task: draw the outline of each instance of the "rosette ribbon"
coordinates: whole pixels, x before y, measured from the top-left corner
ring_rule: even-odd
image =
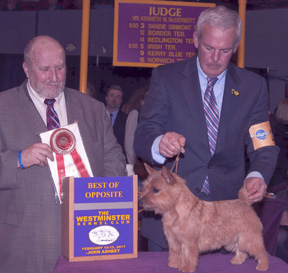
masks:
[[[41,133],[40,135],[42,142],[48,144],[52,148],[55,161],[48,160],[49,167],[52,175],[55,193],[55,196],[60,203],[62,203],[61,192],[61,187],[63,178],[68,177],[93,177],[93,175],[81,136],[78,126],[77,121],[75,123],[53,130]]]
[[[80,177],[90,177],[83,163],[81,158],[76,149],[76,139],[73,133],[69,130],[65,128],[60,128],[55,130],[54,130],[50,138],[50,145],[52,149],[56,153],[57,170],[59,179],[59,183],[60,195],[61,197],[61,185],[62,179],[66,176],[65,172],[64,155],[70,154],[79,173]]]

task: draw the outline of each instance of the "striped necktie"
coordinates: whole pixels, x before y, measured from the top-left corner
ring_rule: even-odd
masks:
[[[214,154],[216,146],[217,137],[219,122],[219,112],[216,100],[214,95],[213,88],[215,84],[218,79],[217,77],[207,77],[208,84],[204,95],[204,109],[206,121],[208,137],[210,151],[211,157]],[[206,176],[205,181],[202,188],[202,191],[209,195],[210,191],[209,187],[209,183],[208,176]]]
[[[47,129],[50,130],[55,129],[60,127],[60,124],[58,116],[53,106],[55,102],[55,99],[45,99],[44,103],[47,105],[46,113],[47,123]]]

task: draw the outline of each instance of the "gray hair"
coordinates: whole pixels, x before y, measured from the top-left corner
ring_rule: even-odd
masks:
[[[224,29],[228,29],[234,26],[237,32],[236,34],[237,40],[236,38],[235,46],[239,44],[242,36],[242,21],[236,11],[227,8],[223,6],[215,6],[217,7],[207,9],[202,12],[199,17],[197,24],[197,36],[198,40],[201,40],[201,35],[202,35],[201,31],[204,24],[209,24],[213,27],[216,27]]]

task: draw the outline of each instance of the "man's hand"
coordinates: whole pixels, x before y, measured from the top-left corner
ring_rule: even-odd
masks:
[[[173,132],[167,132],[161,139],[159,145],[159,151],[161,155],[165,157],[170,158],[178,154],[181,148],[181,153],[184,153],[185,151],[184,147],[186,142],[186,141],[185,137],[177,133]]]
[[[247,191],[248,192],[248,196],[251,203],[255,203],[256,202],[261,201],[266,193],[267,186],[264,180],[260,178],[254,177],[249,177],[251,178],[247,178],[244,183]]]
[[[51,147],[47,144],[43,143],[37,143],[32,145],[25,149],[23,149],[21,157],[23,166],[26,168],[35,165],[42,167],[46,166],[48,163],[47,158],[48,158],[52,161],[54,161],[53,154]],[[18,161],[17,166],[20,167]]]

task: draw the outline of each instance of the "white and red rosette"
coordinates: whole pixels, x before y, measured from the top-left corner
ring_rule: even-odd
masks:
[[[57,169],[59,181],[59,185],[60,197],[61,195],[61,186],[62,180],[66,175],[64,160],[64,155],[70,154],[74,162],[74,165],[78,171],[80,177],[90,177],[81,158],[76,149],[76,139],[74,135],[71,131],[66,128],[60,128],[55,130],[54,130],[50,138],[50,145],[52,149],[56,155]]]
[[[62,203],[61,196],[61,189],[62,179],[65,177],[93,177],[93,174],[85,148],[82,139],[78,125],[78,121],[73,123],[54,130],[49,130],[39,134],[42,142],[47,144],[51,147],[53,151],[53,155],[55,160],[48,159],[48,163],[53,181],[55,193],[55,197],[56,195],[61,204]]]

